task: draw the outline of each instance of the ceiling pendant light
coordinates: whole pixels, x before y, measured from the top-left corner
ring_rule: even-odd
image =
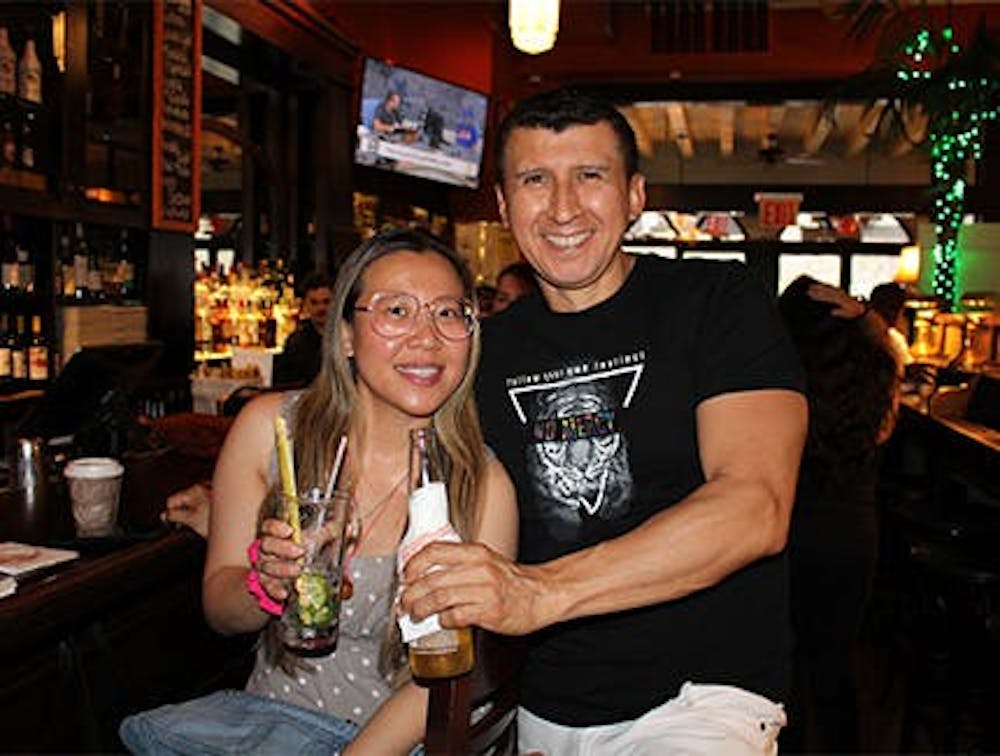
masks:
[[[550,50],[554,45],[558,31],[559,19],[559,0],[509,0],[509,23],[513,45],[519,50],[528,54],[538,54]]]

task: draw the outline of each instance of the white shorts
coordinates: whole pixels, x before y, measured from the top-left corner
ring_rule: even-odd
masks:
[[[550,722],[520,707],[518,714],[519,753],[552,756],[612,755],[617,756],[709,755],[716,756],[774,756],[777,752],[778,733],[786,723],[784,708],[764,697],[732,686],[703,684],[686,682],[676,697],[651,710],[636,720],[588,727],[569,727]]]

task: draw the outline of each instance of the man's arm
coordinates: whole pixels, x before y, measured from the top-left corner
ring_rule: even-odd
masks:
[[[446,626],[478,625],[505,634],[523,634],[569,619],[613,612],[673,600],[715,584],[747,564],[780,551],[785,545],[794,496],[797,471],[806,432],[806,402],[802,395],[785,389],[728,393],[707,399],[697,407],[698,445],[706,482],[677,504],[663,510],[627,534],[543,564],[518,565],[479,545],[433,544],[409,561],[406,569],[402,608],[418,619],[439,611]],[[446,569],[428,572],[434,564]]]

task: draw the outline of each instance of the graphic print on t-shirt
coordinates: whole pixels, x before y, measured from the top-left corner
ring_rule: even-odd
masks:
[[[634,489],[626,440],[621,427],[621,411],[629,407],[643,373],[646,353],[638,351],[606,359],[596,359],[563,368],[509,378],[506,383],[508,396],[520,421],[528,427],[527,470],[532,482],[539,514],[549,523],[551,535],[560,540],[572,540],[588,518],[616,519],[626,514]]]

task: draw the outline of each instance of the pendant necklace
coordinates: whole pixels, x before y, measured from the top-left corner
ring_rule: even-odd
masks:
[[[382,497],[364,513],[358,515],[356,520],[357,526],[356,535],[348,547],[346,553],[342,572],[341,595],[342,600],[350,599],[353,594],[353,583],[351,579],[349,567],[351,560],[359,551],[368,531],[370,531],[383,513],[387,509],[386,505],[392,498],[407,477],[408,471],[404,471],[402,475]],[[364,524],[366,519],[368,520],[367,529]]]

